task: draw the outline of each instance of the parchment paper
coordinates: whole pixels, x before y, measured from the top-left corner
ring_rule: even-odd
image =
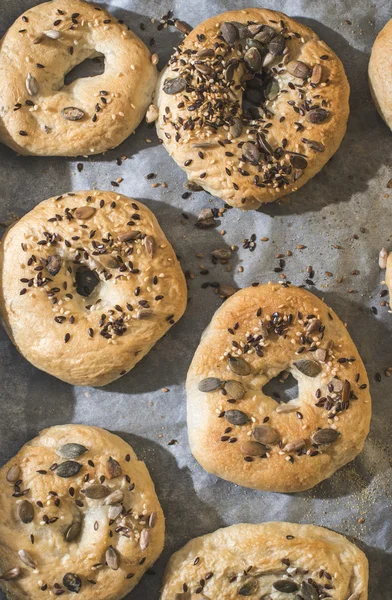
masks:
[[[371,564],[370,600],[386,600],[392,598],[391,435],[392,399],[391,382],[383,373],[392,363],[392,313],[380,305],[383,275],[376,262],[382,245],[392,250],[391,229],[392,190],[386,187],[392,175],[391,133],[376,113],[367,85],[367,67],[370,50],[376,35],[391,16],[391,5],[388,1],[340,0],[331,3],[320,0],[268,0],[265,7],[279,9],[314,29],[342,58],[351,86],[351,112],[347,134],[339,151],[321,173],[281,204],[270,205],[258,212],[227,211],[216,230],[201,231],[193,226],[200,210],[206,206],[221,207],[223,203],[205,193],[194,193],[189,199],[182,199],[184,175],[158,143],[154,130],[145,124],[117,149],[91,159],[37,158],[18,157],[13,151],[0,146],[0,222],[26,213],[40,201],[66,191],[91,188],[112,189],[110,181],[124,177],[117,191],[142,201],[153,210],[180,257],[183,269],[196,275],[189,283],[189,307],[184,317],[128,375],[103,389],[74,388],[33,368],[17,352],[3,331],[0,335],[0,359],[2,367],[0,434],[1,465],[41,429],[55,424],[75,422],[105,427],[125,438],[148,465],[167,518],[166,548],[154,568],[128,597],[133,600],[158,600],[163,571],[170,554],[191,538],[233,523],[287,520],[324,525],[351,537],[366,553]],[[305,284],[309,264],[314,268],[313,285],[304,285],[332,306],[346,323],[368,369],[374,405],[371,432],[363,452],[354,462],[308,493],[285,495],[246,490],[206,474],[191,456],[187,440],[184,384],[187,370],[201,333],[222,301],[212,287],[202,288],[202,283],[218,281],[242,288],[255,281],[279,280],[277,253],[294,252],[287,260],[284,272],[292,284]],[[253,0],[177,0],[170,3],[148,0],[115,0],[109,7],[117,18],[122,18],[147,44],[154,37],[161,68],[183,36],[173,28],[156,31],[159,18],[169,10],[193,26],[210,16],[229,9],[259,5]],[[0,31],[1,35],[19,14],[34,4],[36,0],[0,0]],[[234,244],[239,247],[230,262],[233,268],[211,264],[209,251]],[[254,253],[242,248],[242,241],[254,233],[258,242]],[[152,187],[152,183],[165,181],[168,188]],[[116,157],[129,156],[119,167]],[[144,178],[150,172],[158,173],[155,179]],[[210,272],[200,276],[201,264]],[[76,169],[79,162],[85,166],[81,172]],[[298,243],[307,247],[298,251]]]

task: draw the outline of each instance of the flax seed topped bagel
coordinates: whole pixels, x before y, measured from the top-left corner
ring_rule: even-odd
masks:
[[[294,492],[308,489],[330,476],[339,468],[356,457],[362,449],[369,430],[371,402],[366,371],[358,352],[345,327],[336,314],[314,295],[302,289],[274,284],[266,284],[244,289],[231,296],[216,313],[204,334],[194,356],[187,378],[188,428],[191,449],[195,457],[207,471],[243,486],[271,491]],[[298,398],[280,404],[262,390],[269,381],[283,372],[290,372],[298,382]]]
[[[144,463],[138,459],[131,447],[120,438],[102,429],[80,425],[62,425],[46,429],[23,447],[13,459],[0,470],[1,489],[0,496],[1,519],[0,526],[0,586],[9,600],[31,600],[61,596],[68,599],[76,593],[79,600],[120,600],[136,585],[146,570],[150,568],[162,551],[164,538],[164,517],[148,471]]]
[[[139,38],[103,9],[79,0],[56,0],[32,7],[16,20],[0,42],[0,140],[21,154],[73,156],[98,154],[117,146],[132,133],[139,124],[151,99],[156,82],[156,68],[152,63],[149,51]],[[65,75],[84,60],[100,56],[105,56],[105,73],[94,77],[80,78],[67,85],[63,84]]]
[[[159,112],[156,131],[174,160],[186,171],[189,179],[233,206],[249,209],[256,209],[299,188],[318,172],[339,147],[345,132],[349,109],[348,103],[349,87],[342,64],[332,50],[310,29],[279,12],[255,8],[224,13],[204,21],[191,32],[173,55],[160,78],[157,97]]]
[[[222,528],[214,532],[191,540],[171,557],[165,575],[161,600],[231,600],[246,597],[256,600],[320,600],[324,598],[332,600],[368,600],[368,562],[363,552],[341,535],[322,527],[284,522],[270,522],[261,524],[240,524]]]
[[[391,18],[378,35],[374,43],[369,64],[369,77],[370,89],[377,109],[380,115],[388,126],[392,129],[392,20]]]
[[[21,354],[35,366],[67,382],[77,385],[105,385],[129,371],[184,313],[187,295],[184,275],[174,252],[153,214],[146,206],[122,195],[94,190],[62,195],[42,202],[10,228],[3,238],[0,249],[0,311],[5,328]]]

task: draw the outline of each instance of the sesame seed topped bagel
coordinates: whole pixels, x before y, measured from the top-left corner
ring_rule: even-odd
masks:
[[[191,540],[182,548],[172,555],[166,570],[161,600],[233,600],[245,597],[255,600],[339,600],[368,600],[368,562],[364,553],[343,536],[328,529],[312,525],[283,522],[268,522],[260,524],[244,523],[222,528]]]
[[[157,124],[158,135],[173,158],[186,172],[189,179],[233,206],[245,209],[256,209],[298,189],[319,171],[339,147],[345,132],[349,109],[349,87],[342,63],[331,49],[310,29],[279,12],[255,8],[227,12],[206,20],[194,29],[174,53],[159,80],[157,98],[159,113]]]
[[[184,275],[174,252],[152,212],[141,203],[116,193],[93,190],[62,195],[42,202],[22,218],[6,232],[0,247],[0,310],[5,327],[20,353],[35,366],[71,384],[101,386],[113,381],[130,370],[184,313],[187,295]]]
[[[9,600],[31,600],[61,596],[68,598],[77,594],[79,600],[120,600],[134,587],[159,556],[163,547],[165,526],[163,513],[147,468],[125,441],[103,429],[81,425],[62,425],[46,429],[28,443],[0,471],[1,490],[0,497],[1,520],[0,525],[0,588]]]
[[[267,284],[244,289],[231,296],[216,313],[204,333],[195,354],[187,376],[188,426],[191,449],[195,457],[206,470],[225,479],[247,487],[282,492],[294,492],[308,489],[332,475],[336,470],[356,457],[362,449],[369,430],[371,406],[366,370],[356,348],[345,327],[336,314],[314,295],[302,289],[286,285]],[[264,392],[264,387],[275,377],[285,378],[290,373],[298,382],[298,397],[285,402],[278,402]]]
[[[0,141],[22,154],[29,155],[64,156],[91,155],[104,152],[117,146],[131,134],[139,124],[151,99],[156,82],[157,73],[148,50],[141,40],[102,8],[77,0],[55,0],[32,7],[16,20],[0,42]],[[63,84],[65,75],[81,62],[104,55],[106,69],[102,75],[77,79],[68,85]]]

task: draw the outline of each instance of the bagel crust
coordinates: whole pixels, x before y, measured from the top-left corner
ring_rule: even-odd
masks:
[[[191,450],[197,460],[209,472],[243,486],[277,492],[296,492],[309,489],[330,476],[339,468],[354,459],[362,449],[369,430],[371,403],[367,374],[358,352],[345,327],[336,314],[314,295],[302,289],[275,284],[266,284],[243,289],[228,299],[216,313],[203,335],[192,362],[187,376],[188,427]],[[291,373],[298,382],[298,398],[279,403],[264,393],[263,388],[272,378]]]
[[[336,600],[368,600],[368,562],[363,552],[341,535],[322,527],[284,522],[269,522],[261,524],[239,524],[219,529],[214,532],[191,540],[171,557],[166,570],[161,600],[205,600],[209,599],[230,600],[246,597],[256,600],[281,600],[295,598],[310,600],[325,598]]]
[[[65,194],[42,202],[7,231],[0,245],[0,310],[5,328],[21,354],[36,367],[71,384],[101,386],[113,381],[133,368],[136,364],[184,313],[187,295],[185,279],[173,249],[161,229],[153,213],[145,205],[119,194],[94,190]]]
[[[0,42],[0,140],[20,154],[48,156],[70,156],[99,154],[117,146],[131,134],[140,123],[151,100],[156,83],[157,72],[148,49],[139,38],[103,9],[79,0],[56,0],[32,7],[17,19]],[[92,59],[103,55],[105,59],[105,73],[92,77],[80,78],[68,85],[64,85],[64,76],[85,59]]]
[[[256,600],[281,600],[295,597],[310,600],[329,598],[336,600],[368,600],[368,562],[363,552],[341,535],[323,527],[312,525],[299,525],[295,523],[263,523],[259,525],[244,523],[220,529],[192,540],[172,556],[166,570],[161,600],[204,600],[216,598],[223,600],[246,597]]]
[[[204,21],[191,32],[173,55],[159,79],[157,97],[159,116],[157,123],[158,134],[169,153],[186,172],[189,180],[233,206],[245,209],[257,209],[263,204],[276,200],[298,189],[319,171],[339,147],[345,132],[349,109],[349,87],[342,63],[328,46],[310,29],[279,12],[254,8],[227,12]]]
[[[383,29],[379,33],[374,43],[369,64],[369,84],[373,99],[377,109],[380,115],[391,130],[392,128],[392,19],[390,19]]]
[[[73,591],[79,600],[120,600],[132,589],[160,555],[164,541],[164,516],[148,471],[144,463],[138,459],[132,448],[119,437],[99,428],[80,425],[61,425],[44,430],[35,438],[24,446],[14,458],[0,470],[1,489],[0,496],[1,517],[0,528],[0,589],[4,591],[8,600],[41,600],[45,595],[70,597]]]

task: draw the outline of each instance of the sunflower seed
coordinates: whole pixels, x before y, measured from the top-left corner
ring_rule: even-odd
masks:
[[[289,62],[286,66],[287,71],[292,75],[297,78],[304,79],[308,78],[311,74],[311,70],[304,62],[294,60]]]
[[[11,466],[6,475],[6,478],[9,483],[13,483],[19,479],[20,471],[20,469],[18,465],[15,465]]]
[[[66,573],[63,578],[63,583],[64,587],[68,589],[69,591],[77,593],[81,590],[82,584],[82,582],[79,576],[73,573]]]
[[[59,272],[62,265],[62,260],[60,256],[55,254],[50,256],[47,260],[47,264],[46,265],[48,271],[50,275],[54,276]]]
[[[282,449],[285,452],[289,453],[300,449],[304,447],[305,445],[305,440],[301,439],[298,439],[293,441],[286,444]]]
[[[79,472],[83,465],[80,464],[74,461],[65,461],[58,466],[55,472],[59,477],[66,478],[76,476]]]
[[[198,192],[203,191],[203,188],[195,182],[191,181],[192,180],[187,180],[184,184],[184,188],[190,191],[194,192]],[[201,147],[199,148],[205,147],[209,147],[210,145],[211,144],[205,145],[200,144],[196,145],[196,144],[192,146],[195,147]]]
[[[215,250],[214,250],[210,253],[213,257],[218,259],[221,260],[228,260],[230,259],[232,255],[232,251],[228,248],[219,248]]]
[[[108,512],[108,516],[110,520],[115,521],[117,518],[121,513],[123,508],[122,505],[118,504],[115,505],[111,506],[110,505]]]
[[[26,88],[30,96],[33,96],[39,93],[39,86],[37,80],[30,74],[32,73],[28,73],[28,75],[26,79]]]
[[[233,62],[231,62],[227,67],[224,72],[224,77],[227,82],[233,81],[232,80],[234,75],[235,67],[235,63]]]
[[[237,29],[232,23],[228,22],[224,22],[221,26],[221,34],[224,40],[230,45],[234,45],[235,42],[238,36],[238,31]]]
[[[143,238],[143,243],[146,253],[151,259],[154,255],[156,247],[156,245],[154,237],[150,235],[148,235]]]
[[[94,207],[90,206],[83,206],[77,208],[74,213],[75,218],[81,220],[85,220],[89,219],[95,214],[96,210]]]
[[[66,120],[73,121],[78,121],[82,119],[85,115],[85,113],[82,109],[75,107],[66,107],[61,110],[61,114]]]
[[[303,598],[303,600],[319,600],[319,594],[315,587],[309,583],[305,581],[302,581],[300,589],[300,593]]]
[[[241,444],[240,448],[242,453],[247,456],[265,456],[267,450],[266,446],[262,444],[255,441],[246,441]]]
[[[113,492],[109,494],[106,498],[104,502],[105,505],[113,505],[118,503],[122,501],[123,499],[123,492],[119,489],[118,489]]]
[[[300,408],[299,407],[295,405],[283,403],[276,407],[275,412],[280,413],[278,414],[285,413],[290,413],[298,410]]]
[[[52,39],[56,40],[60,38],[62,34],[60,31],[54,30],[46,30],[45,32],[44,30],[44,35],[49,38]]]
[[[237,118],[234,118],[229,130],[232,137],[236,138],[240,136],[242,132],[242,123],[241,119]]]
[[[262,65],[265,69],[266,68],[272,65],[272,64],[275,60],[276,57],[270,52],[269,52],[264,56]]]
[[[279,94],[280,90],[279,84],[276,79],[272,79],[268,84],[265,90],[265,96],[267,100],[271,101],[275,99]]]
[[[325,151],[325,147],[324,144],[315,140],[307,140],[306,143],[311,149],[317,152],[323,152]]]
[[[120,565],[120,559],[117,551],[111,546],[110,545],[105,554],[105,559],[108,566],[113,570],[118,570],[118,569]]]
[[[116,257],[110,255],[104,254],[99,257],[99,261],[104,268],[107,269],[115,269],[119,268],[120,264],[116,258]]]
[[[15,579],[19,577],[21,573],[21,569],[19,567],[15,567],[13,568],[8,570],[3,573],[0,577],[0,579],[2,579],[6,581],[10,581]]]
[[[258,442],[266,445],[270,445],[275,443],[279,440],[279,435],[277,431],[273,428],[269,426],[265,425],[261,425],[255,427],[252,432],[254,439]]]
[[[246,392],[246,390],[242,383],[239,382],[235,380],[229,380],[225,382],[224,387],[226,391],[230,397],[236,400],[240,400],[241,399],[245,396]]]
[[[122,475],[122,469],[120,465],[116,460],[111,457],[109,457],[109,458],[106,465],[106,474],[108,478],[109,479],[113,479],[118,477]]]
[[[186,84],[187,86],[186,80],[180,77],[170,79],[166,79],[163,86],[163,90],[166,94],[170,95],[174,95],[182,91],[186,88]]]
[[[312,70],[311,78],[311,82],[312,84],[317,85],[321,82],[323,71],[322,66],[319,64],[315,64]]]
[[[290,158],[290,162],[292,166],[296,169],[300,170],[304,170],[307,166],[307,161],[303,156],[295,155],[291,155]]]
[[[280,34],[276,34],[271,40],[268,44],[268,49],[270,53],[274,56],[278,56],[282,55],[283,52],[285,47],[285,41],[284,37]]]
[[[343,385],[342,396],[342,401],[344,402],[348,400],[349,400],[350,395],[350,391],[351,387],[350,382],[347,380],[346,379]]]
[[[312,442],[319,445],[326,444],[330,444],[336,441],[341,434],[335,429],[326,428],[324,429],[320,429],[315,432],[311,437]]]
[[[316,108],[309,110],[306,116],[306,120],[311,123],[315,124],[319,124],[324,122],[327,118],[329,114],[329,111],[323,108]]]
[[[228,362],[230,370],[234,373],[241,376],[248,376],[251,372],[251,368],[249,364],[243,359],[238,357],[234,357],[229,355],[228,358]]]
[[[327,357],[327,352],[325,349],[319,348],[314,352],[314,357],[317,361],[321,362],[325,362],[325,361]]]
[[[152,512],[149,518],[148,524],[150,528],[154,528],[155,525],[157,521],[157,512]]]
[[[32,522],[34,518],[34,508],[32,504],[27,500],[24,500],[19,504],[18,509],[18,515],[22,523],[27,524]]]
[[[246,424],[249,420],[249,418],[244,412],[237,410],[234,409],[232,410],[225,411],[225,418],[230,424],[235,425],[242,425]]]
[[[56,452],[59,456],[70,459],[77,458],[87,452],[89,450],[84,446],[80,444],[74,443],[67,443],[59,448]]]
[[[143,552],[146,550],[150,543],[150,533],[148,529],[143,529],[141,532],[140,536],[140,540],[139,544],[142,551]]]
[[[110,489],[107,487],[103,485],[99,484],[92,484],[92,485],[81,491],[84,493],[87,498],[94,499],[102,499],[107,497],[110,493]]]
[[[256,47],[252,47],[244,54],[244,61],[246,65],[249,70],[255,73],[260,71],[262,64],[262,59],[259,51]]]
[[[254,164],[257,164],[259,161],[261,156],[260,152],[255,144],[250,142],[246,142],[242,147],[242,152],[245,159]]]
[[[244,596],[251,596],[256,593],[256,592],[258,588],[258,582],[254,579],[250,580],[242,585],[241,586],[238,590],[238,594]]]
[[[18,554],[22,562],[26,565],[35,570],[36,566],[36,565],[33,559],[29,553],[24,550],[20,550],[19,549]]]
[[[199,58],[206,58],[213,57],[215,54],[214,50],[211,48],[203,48],[202,50],[198,51],[196,56]]]
[[[320,320],[318,319],[313,319],[307,327],[306,330],[306,335],[309,336],[314,333],[319,331],[322,324]]]
[[[199,391],[207,393],[210,392],[214,391],[218,389],[222,386],[224,382],[218,378],[210,377],[199,382],[198,387]]]
[[[320,365],[316,361],[305,359],[299,360],[294,362],[295,367],[303,374],[309,377],[316,377],[321,373],[322,369]]]
[[[118,236],[119,241],[121,242],[125,242],[134,241],[140,238],[141,236],[141,232],[137,230],[127,232]]]
[[[203,74],[208,76],[212,75],[214,71],[213,70],[210,66],[203,63],[196,63],[195,66],[196,70]]]
[[[292,593],[298,591],[299,587],[298,586],[295,582],[288,579],[283,579],[277,581],[272,584],[274,589],[280,592],[285,593]]]
[[[64,537],[65,541],[70,542],[68,543],[72,542],[78,538],[80,534],[81,530],[81,522],[79,519],[78,521],[74,521],[68,528],[65,533]]]

